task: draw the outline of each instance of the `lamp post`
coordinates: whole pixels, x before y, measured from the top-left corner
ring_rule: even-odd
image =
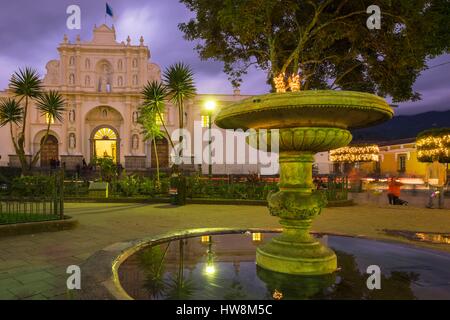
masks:
[[[211,100],[205,103],[205,108],[208,118],[209,141],[209,161],[208,172],[210,179],[212,176],[212,152],[211,148],[212,140],[211,132],[212,124],[212,115],[216,108],[216,102]]]

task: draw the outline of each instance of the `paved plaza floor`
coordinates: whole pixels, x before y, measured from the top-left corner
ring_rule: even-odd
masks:
[[[266,207],[250,206],[189,205],[182,207],[175,207],[165,204],[116,204],[66,203],[66,213],[79,221],[79,225],[75,230],[0,238],[0,299],[69,299],[73,296],[66,290],[66,268],[70,265],[79,265],[98,250],[114,243],[177,230],[211,227],[262,228],[278,227],[277,219],[269,215]],[[389,236],[381,230],[386,229],[450,233],[450,210],[432,210],[410,207],[394,207],[371,205],[360,205],[351,207],[325,209],[320,217],[313,224],[313,231],[367,237],[413,243],[406,239]],[[413,244],[450,252],[450,245],[435,245],[416,242]]]

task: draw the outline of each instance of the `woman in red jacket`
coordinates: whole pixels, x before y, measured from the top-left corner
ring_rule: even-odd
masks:
[[[388,184],[388,194],[389,204],[392,205],[400,205],[404,204],[404,201],[400,200],[401,189],[402,183],[396,180],[396,178],[390,178]]]

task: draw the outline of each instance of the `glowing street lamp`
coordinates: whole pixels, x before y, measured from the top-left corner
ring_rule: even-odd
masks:
[[[212,139],[211,135],[212,121],[212,116],[215,110],[217,105],[215,101],[211,100],[207,101],[206,102],[204,108],[207,114],[208,118],[209,139],[209,167],[208,172],[210,177],[212,177],[212,153],[211,149]]]

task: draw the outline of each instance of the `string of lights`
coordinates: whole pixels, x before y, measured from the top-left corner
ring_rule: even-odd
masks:
[[[416,145],[418,153],[418,160],[422,162],[432,162],[434,158],[438,158],[439,161],[443,163],[450,163],[450,128],[447,132],[442,130],[440,134],[434,134],[431,132],[427,135],[421,135],[417,140]]]
[[[369,162],[373,161],[378,162],[379,160],[379,147],[376,145],[363,145],[359,146],[355,145],[354,146],[350,146],[337,149],[330,151],[330,162],[342,162],[346,163],[363,162]]]

